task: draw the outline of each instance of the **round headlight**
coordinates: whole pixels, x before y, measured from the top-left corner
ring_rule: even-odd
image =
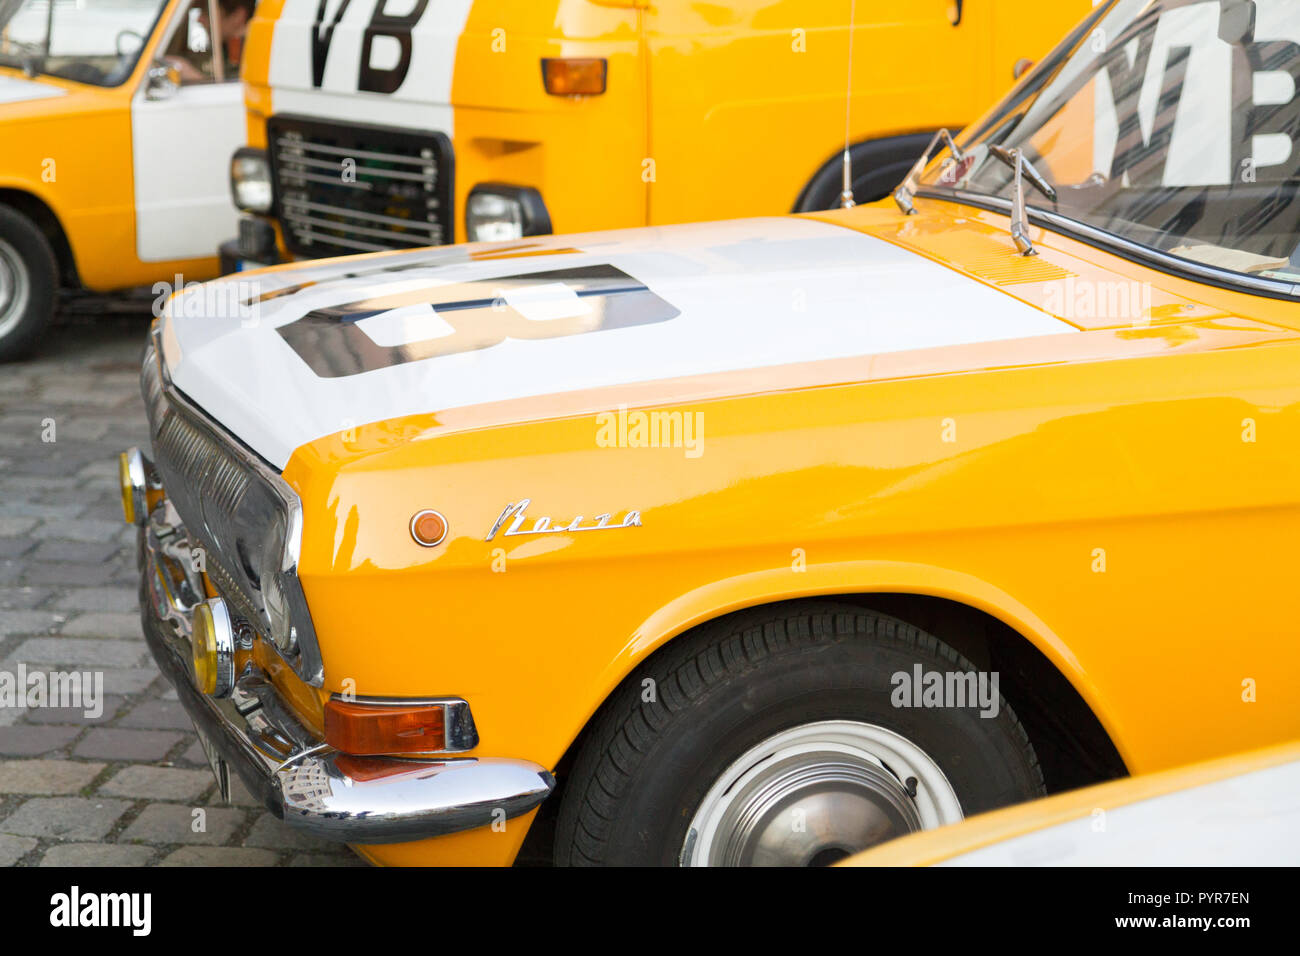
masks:
[[[195,607],[192,618],[192,675],[195,686],[200,692],[213,697],[226,697],[234,686],[234,656],[235,644],[232,623],[224,601],[219,598],[211,598]]]
[[[237,151],[232,157],[230,175],[233,200],[237,208],[250,212],[267,213],[272,209],[273,197],[269,165],[265,151],[244,148]]]

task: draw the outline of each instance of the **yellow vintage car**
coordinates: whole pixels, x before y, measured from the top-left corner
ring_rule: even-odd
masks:
[[[243,97],[238,79],[243,35],[256,0],[0,0],[0,362],[22,356],[37,344],[55,310],[57,291],[67,289],[104,293],[163,282],[166,288],[219,275],[216,244],[236,228],[237,218],[229,197],[229,155],[244,139]]]
[[[942,137],[889,201],[824,213],[536,238],[302,263],[223,279],[177,294],[153,330],[142,373],[153,448],[122,456],[124,509],[141,536],[143,617],[150,645],[204,738],[223,786],[232,771],[293,827],[350,844],[376,864],[505,863],[548,855],[561,864],[821,865],[899,836],[1055,792],[1300,737],[1300,651],[1294,621],[1294,548],[1300,533],[1300,337],[1295,128],[1300,8],[1283,0],[1240,3],[1116,0],[1103,4],[986,117],[954,141]]]

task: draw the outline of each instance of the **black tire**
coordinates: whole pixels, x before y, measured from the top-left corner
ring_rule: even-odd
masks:
[[[901,183],[932,137],[931,132],[887,138],[853,145],[850,150],[851,171],[855,203],[861,204],[882,199]],[[827,210],[839,207],[842,188],[842,157],[838,153],[825,164],[805,187],[792,211],[797,213]]]
[[[0,205],[0,362],[22,358],[33,349],[53,316],[59,268],[54,253],[46,237],[32,221],[12,208]]]
[[[555,842],[555,860],[560,865],[677,865],[692,818],[715,781],[743,754],[775,734],[817,720],[849,720],[885,727],[918,745],[943,771],[966,816],[1040,796],[1045,790],[1036,754],[1022,725],[1001,696],[997,717],[980,718],[977,709],[893,707],[891,675],[917,665],[942,672],[975,671],[974,666],[941,640],[896,619],[847,604],[807,600],[735,614],[672,643],[628,678],[602,709],[586,737],[564,788]],[[642,699],[645,678],[653,679],[657,692],[650,703]]]

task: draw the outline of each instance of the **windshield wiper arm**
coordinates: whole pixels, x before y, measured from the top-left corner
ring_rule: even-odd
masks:
[[[903,182],[894,193],[893,197],[900,210],[906,215],[916,214],[913,198],[919,186],[919,178],[930,161],[931,155],[942,138],[954,160],[960,162],[966,155],[956,144],[947,128],[942,128],[935,133],[926,149],[918,159]]]
[[[1015,245],[1023,256],[1032,256],[1038,254],[1028,234],[1028,224],[1025,201],[1024,182],[1028,181],[1054,203],[1058,197],[1056,191],[1025,157],[1021,148],[1009,149],[998,146],[989,146],[989,152],[1014,170],[1014,188],[1011,213],[1010,232]]]
[[[988,152],[1013,170],[1017,170],[1017,162],[1023,171],[1024,178],[1049,200],[1055,203],[1058,199],[1057,190],[1036,169],[1030,161],[1024,157],[1021,149],[1008,149],[1001,146],[991,145]]]

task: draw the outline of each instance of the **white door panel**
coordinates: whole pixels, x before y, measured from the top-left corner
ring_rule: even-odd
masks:
[[[218,244],[236,234],[237,214],[230,197],[229,166],[232,153],[246,141],[246,123],[241,83],[235,82],[184,85],[170,98],[158,101],[146,100],[142,84],[132,103],[132,133],[138,258],[143,262],[215,256]]]

